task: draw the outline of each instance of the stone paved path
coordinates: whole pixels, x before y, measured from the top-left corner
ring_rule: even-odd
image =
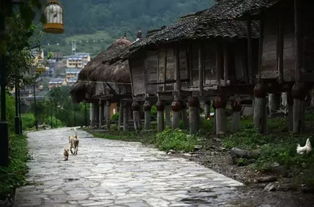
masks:
[[[28,175],[28,180],[32,184],[27,186],[17,189],[15,206],[92,206],[157,207],[205,206],[228,206],[227,202],[236,195],[236,187],[242,184],[195,163],[181,158],[172,157],[153,148],[145,147],[139,143],[132,143],[92,138],[87,132],[79,131],[80,141],[78,156],[70,156],[67,162],[63,161],[63,149],[67,142],[67,137],[74,132],[68,128],[51,130],[29,133],[29,147],[32,158],[28,164],[30,168]]]

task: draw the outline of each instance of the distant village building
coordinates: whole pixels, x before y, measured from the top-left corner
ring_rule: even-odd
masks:
[[[49,90],[53,89],[54,88],[60,87],[66,85],[66,83],[64,79],[62,78],[55,78],[57,79],[53,79],[49,81],[49,85],[48,86]]]
[[[76,53],[76,54],[69,56],[66,59],[66,67],[69,68],[80,68],[80,69],[84,68],[91,59],[90,54],[86,53]]]
[[[80,73],[81,69],[77,68],[67,68],[65,71],[65,78],[67,82],[69,79],[76,79],[77,81],[78,75]]]

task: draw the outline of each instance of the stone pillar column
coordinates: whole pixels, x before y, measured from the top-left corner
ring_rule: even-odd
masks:
[[[90,127],[93,127],[94,123],[94,104],[90,103]]]
[[[133,115],[134,129],[137,131],[139,131],[141,127],[140,124],[140,106],[138,102],[137,101],[133,101],[132,106]]]
[[[144,129],[146,130],[150,130],[151,128],[151,108],[152,108],[150,103],[147,99],[144,104]]]
[[[171,117],[171,105],[167,105],[169,104],[165,105],[165,120],[166,126],[170,127],[172,126]]]
[[[307,93],[307,89],[304,83],[295,83],[293,87],[292,88],[293,108],[293,133],[300,133],[304,131],[305,125],[304,121],[305,111],[305,98]]]
[[[129,130],[128,127],[129,110],[128,110],[129,108],[127,107],[127,103],[123,103],[123,131],[127,131]]]
[[[241,102],[240,98],[235,98],[237,99],[232,100],[231,104],[233,112],[232,117],[232,131],[235,132],[239,130],[240,129],[241,113],[242,105],[241,107]]]
[[[119,108],[119,112],[118,127],[119,132],[120,131],[122,126],[123,118],[123,105],[122,101],[120,101]]]
[[[261,83],[257,83],[254,89],[255,100],[254,105],[254,116],[253,118],[255,127],[259,133],[266,133],[267,129],[267,122],[266,99],[266,90],[265,86]]]
[[[107,130],[110,130],[111,123],[110,110],[110,101],[106,101],[105,106],[105,118],[106,126]]]
[[[279,108],[280,104],[280,94],[273,93],[269,94],[268,98],[268,103],[269,113],[270,117],[273,117],[274,113],[276,113]]]
[[[190,97],[189,102],[189,130],[190,134],[195,134],[199,131],[200,119],[200,105],[199,101],[197,97]]]
[[[165,107],[161,100],[158,100],[157,104],[156,102],[157,112],[157,130],[158,132],[162,132],[164,129],[164,111]]]
[[[173,114],[172,121],[172,128],[174,129],[179,128],[180,118],[180,113],[182,109],[182,105],[181,101],[178,100],[174,100],[172,103],[171,107],[172,107]]]
[[[224,95],[219,95],[214,98],[214,103],[213,103],[215,110],[215,121],[216,135],[224,135],[226,132],[226,123],[225,112],[225,108],[227,103],[225,97],[222,96]]]

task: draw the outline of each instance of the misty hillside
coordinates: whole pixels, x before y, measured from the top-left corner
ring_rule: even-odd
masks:
[[[106,48],[112,41],[126,33],[128,37],[132,39],[138,30],[142,30],[143,32],[173,23],[179,17],[196,11],[205,9],[209,7],[213,4],[214,0],[61,0],[64,8],[65,33],[62,35],[44,35],[43,42],[44,47],[50,51],[60,51],[66,54],[71,52],[71,42],[75,41],[77,45],[78,50],[92,53],[94,55],[101,50]]]

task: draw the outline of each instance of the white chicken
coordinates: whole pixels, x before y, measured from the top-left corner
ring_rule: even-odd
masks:
[[[298,154],[302,154],[306,153],[307,154],[311,152],[312,150],[312,148],[311,143],[309,137],[306,141],[305,147],[304,145],[302,148],[300,144],[297,145],[297,152]]]

